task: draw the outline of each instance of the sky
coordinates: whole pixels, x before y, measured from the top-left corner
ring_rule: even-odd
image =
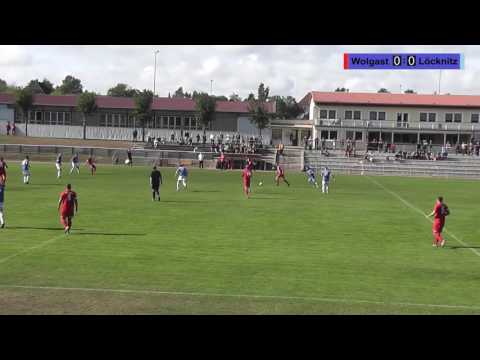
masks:
[[[167,96],[181,86],[190,93],[194,90],[210,92],[211,80],[213,80],[213,94],[228,96],[234,92],[243,98],[256,91],[261,81],[270,88],[270,95],[293,96],[299,101],[310,91],[332,91],[338,87],[348,88],[352,92],[374,92],[383,87],[394,93],[412,89],[419,93],[433,94],[439,87],[439,70],[343,70],[343,53],[371,53],[375,52],[392,53],[446,52],[463,53],[465,58],[465,70],[442,70],[441,81],[441,93],[480,95],[480,46],[379,46],[319,45],[313,46],[301,45],[295,46],[261,45],[193,45],[189,46],[139,45],[97,45],[93,46],[41,45],[30,46],[0,45],[0,78],[16,86],[24,86],[32,79],[48,79],[57,86],[65,76],[72,75],[82,81],[84,89],[104,94],[117,83],[125,83],[135,88],[153,90],[154,66],[154,51],[159,50],[157,57],[156,92],[159,96]]]

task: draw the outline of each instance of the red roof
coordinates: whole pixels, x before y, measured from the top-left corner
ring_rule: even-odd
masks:
[[[154,98],[152,106],[153,110],[189,111],[195,111],[195,101],[190,99],[172,98]],[[59,96],[38,94],[34,96],[34,105],[59,106],[76,107],[77,103],[77,95],[61,95]],[[97,106],[100,108],[123,109],[135,109],[134,98],[102,96],[97,96]],[[217,112],[232,113],[249,113],[248,102],[217,101]],[[15,101],[15,95],[0,93],[0,104],[13,104]],[[273,110],[273,103],[268,103],[267,108],[271,113]]]
[[[306,95],[302,101],[309,100],[310,95],[315,102],[329,104],[345,104],[368,105],[399,106],[412,106],[457,107],[471,107],[480,108],[480,96],[476,95],[435,95],[413,94],[370,93],[331,92],[323,92],[313,91]]]

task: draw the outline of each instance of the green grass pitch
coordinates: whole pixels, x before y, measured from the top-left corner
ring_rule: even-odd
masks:
[[[150,168],[99,165],[97,175],[92,177],[83,165],[80,175],[67,175],[57,181],[54,164],[32,163],[31,185],[23,185],[19,162],[9,162],[8,181],[5,196],[6,229],[0,231],[0,313],[5,314],[463,314],[480,313],[480,231],[478,225],[478,205],[480,198],[477,181],[389,177],[337,176],[327,197],[307,184],[303,173],[286,172],[292,187],[273,185],[273,172],[254,173],[252,198],[248,200],[243,196],[240,171],[190,170],[188,192],[175,192],[174,168],[162,169],[164,184],[161,189],[162,202],[152,202],[148,179]],[[431,212],[436,195],[443,195],[452,212],[447,219],[447,247],[443,249],[432,248],[431,223],[414,209]],[[79,211],[70,236],[64,236],[57,212],[58,196],[68,181],[79,195]]]

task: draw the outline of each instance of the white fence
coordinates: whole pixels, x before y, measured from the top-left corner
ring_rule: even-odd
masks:
[[[45,137],[62,138],[79,139],[83,138],[83,126],[46,125],[28,124],[28,136],[35,137]],[[86,131],[86,139],[120,140],[129,141],[133,140],[133,134],[134,128],[123,128],[95,127],[87,126]],[[181,134],[180,130],[164,129],[145,129],[145,140],[149,134],[152,137],[166,138],[168,141],[173,131],[177,140]],[[230,132],[214,131],[206,130],[207,142],[210,142],[210,133],[218,136],[222,133],[224,136],[224,143],[228,134],[230,138],[237,133]],[[184,135],[187,131],[191,137],[196,138],[197,134],[203,136],[203,130],[184,130]],[[25,124],[17,124],[17,135],[25,136]],[[264,145],[268,145],[272,136],[268,133],[262,136]],[[257,133],[240,133],[240,135],[246,137],[255,136],[259,137]],[[137,129],[137,139],[142,140],[142,129]]]

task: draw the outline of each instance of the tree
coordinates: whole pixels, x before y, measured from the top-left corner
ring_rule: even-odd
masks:
[[[175,92],[172,97],[173,98],[185,98],[185,95],[183,91],[183,87],[179,87]]]
[[[282,119],[294,119],[303,112],[302,108],[298,104],[295,99],[291,96],[284,97],[278,96],[271,97],[276,101],[276,116]]]
[[[142,129],[142,142],[146,141],[145,140],[145,123],[147,119],[151,116],[151,107],[153,100],[154,95],[152,91],[146,89],[136,94],[134,98],[135,106],[135,114],[141,125]]]
[[[42,88],[38,79],[34,79],[36,80],[31,80],[26,87],[27,88],[31,90],[33,94],[44,94],[44,92]]]
[[[66,76],[61,85],[57,88],[62,95],[69,94],[79,94],[83,92],[83,85],[82,85],[80,80],[70,75]]]
[[[195,99],[196,103],[196,109],[199,114],[199,121],[203,128],[204,135],[206,131],[206,129],[213,120],[214,120],[215,116],[216,106],[216,98],[206,93],[199,93]]]
[[[258,90],[258,96],[256,100],[254,97],[249,102],[249,109],[251,117],[250,121],[258,127],[260,136],[261,136],[261,132],[268,124],[270,119],[270,115],[269,115],[265,105],[268,99],[269,92],[269,88],[265,87],[263,83],[260,83]]]
[[[97,110],[96,99],[96,94],[93,92],[89,92],[85,91],[78,98],[77,102],[77,106],[78,110],[82,113],[83,117],[83,139],[86,139],[86,129],[87,117],[93,113]]]
[[[242,101],[239,95],[234,93],[232,93],[229,97],[229,101],[234,102],[238,102]]]
[[[54,90],[54,85],[50,81],[45,78],[44,78],[42,82],[39,82],[39,84],[43,91],[43,93],[48,95],[52,93]]]
[[[5,92],[7,89],[7,84],[5,80],[1,79],[0,80],[0,92]]]
[[[109,89],[107,93],[108,96],[121,97],[133,97],[140,92],[139,91],[139,90],[131,88],[127,84],[119,83],[117,85]]]
[[[416,94],[416,92],[415,91],[411,89],[408,89],[403,92],[406,94]]]
[[[220,95],[222,96],[214,96],[217,101],[228,101],[228,98],[226,96]]]
[[[23,119],[25,123],[25,136],[28,136],[28,116],[26,116],[28,112],[32,107],[33,103],[33,94],[31,90],[29,88],[25,87],[26,88],[21,88],[16,92],[15,96],[16,100],[15,102],[17,107],[21,110]]]
[[[389,92],[386,88],[382,88],[378,90],[378,93],[389,93]]]
[[[255,95],[252,93],[250,93],[247,98],[244,99],[244,101],[246,101],[251,102],[249,101],[255,100]]]
[[[341,88],[337,87],[335,90],[335,92],[349,92],[349,89],[343,87]]]

